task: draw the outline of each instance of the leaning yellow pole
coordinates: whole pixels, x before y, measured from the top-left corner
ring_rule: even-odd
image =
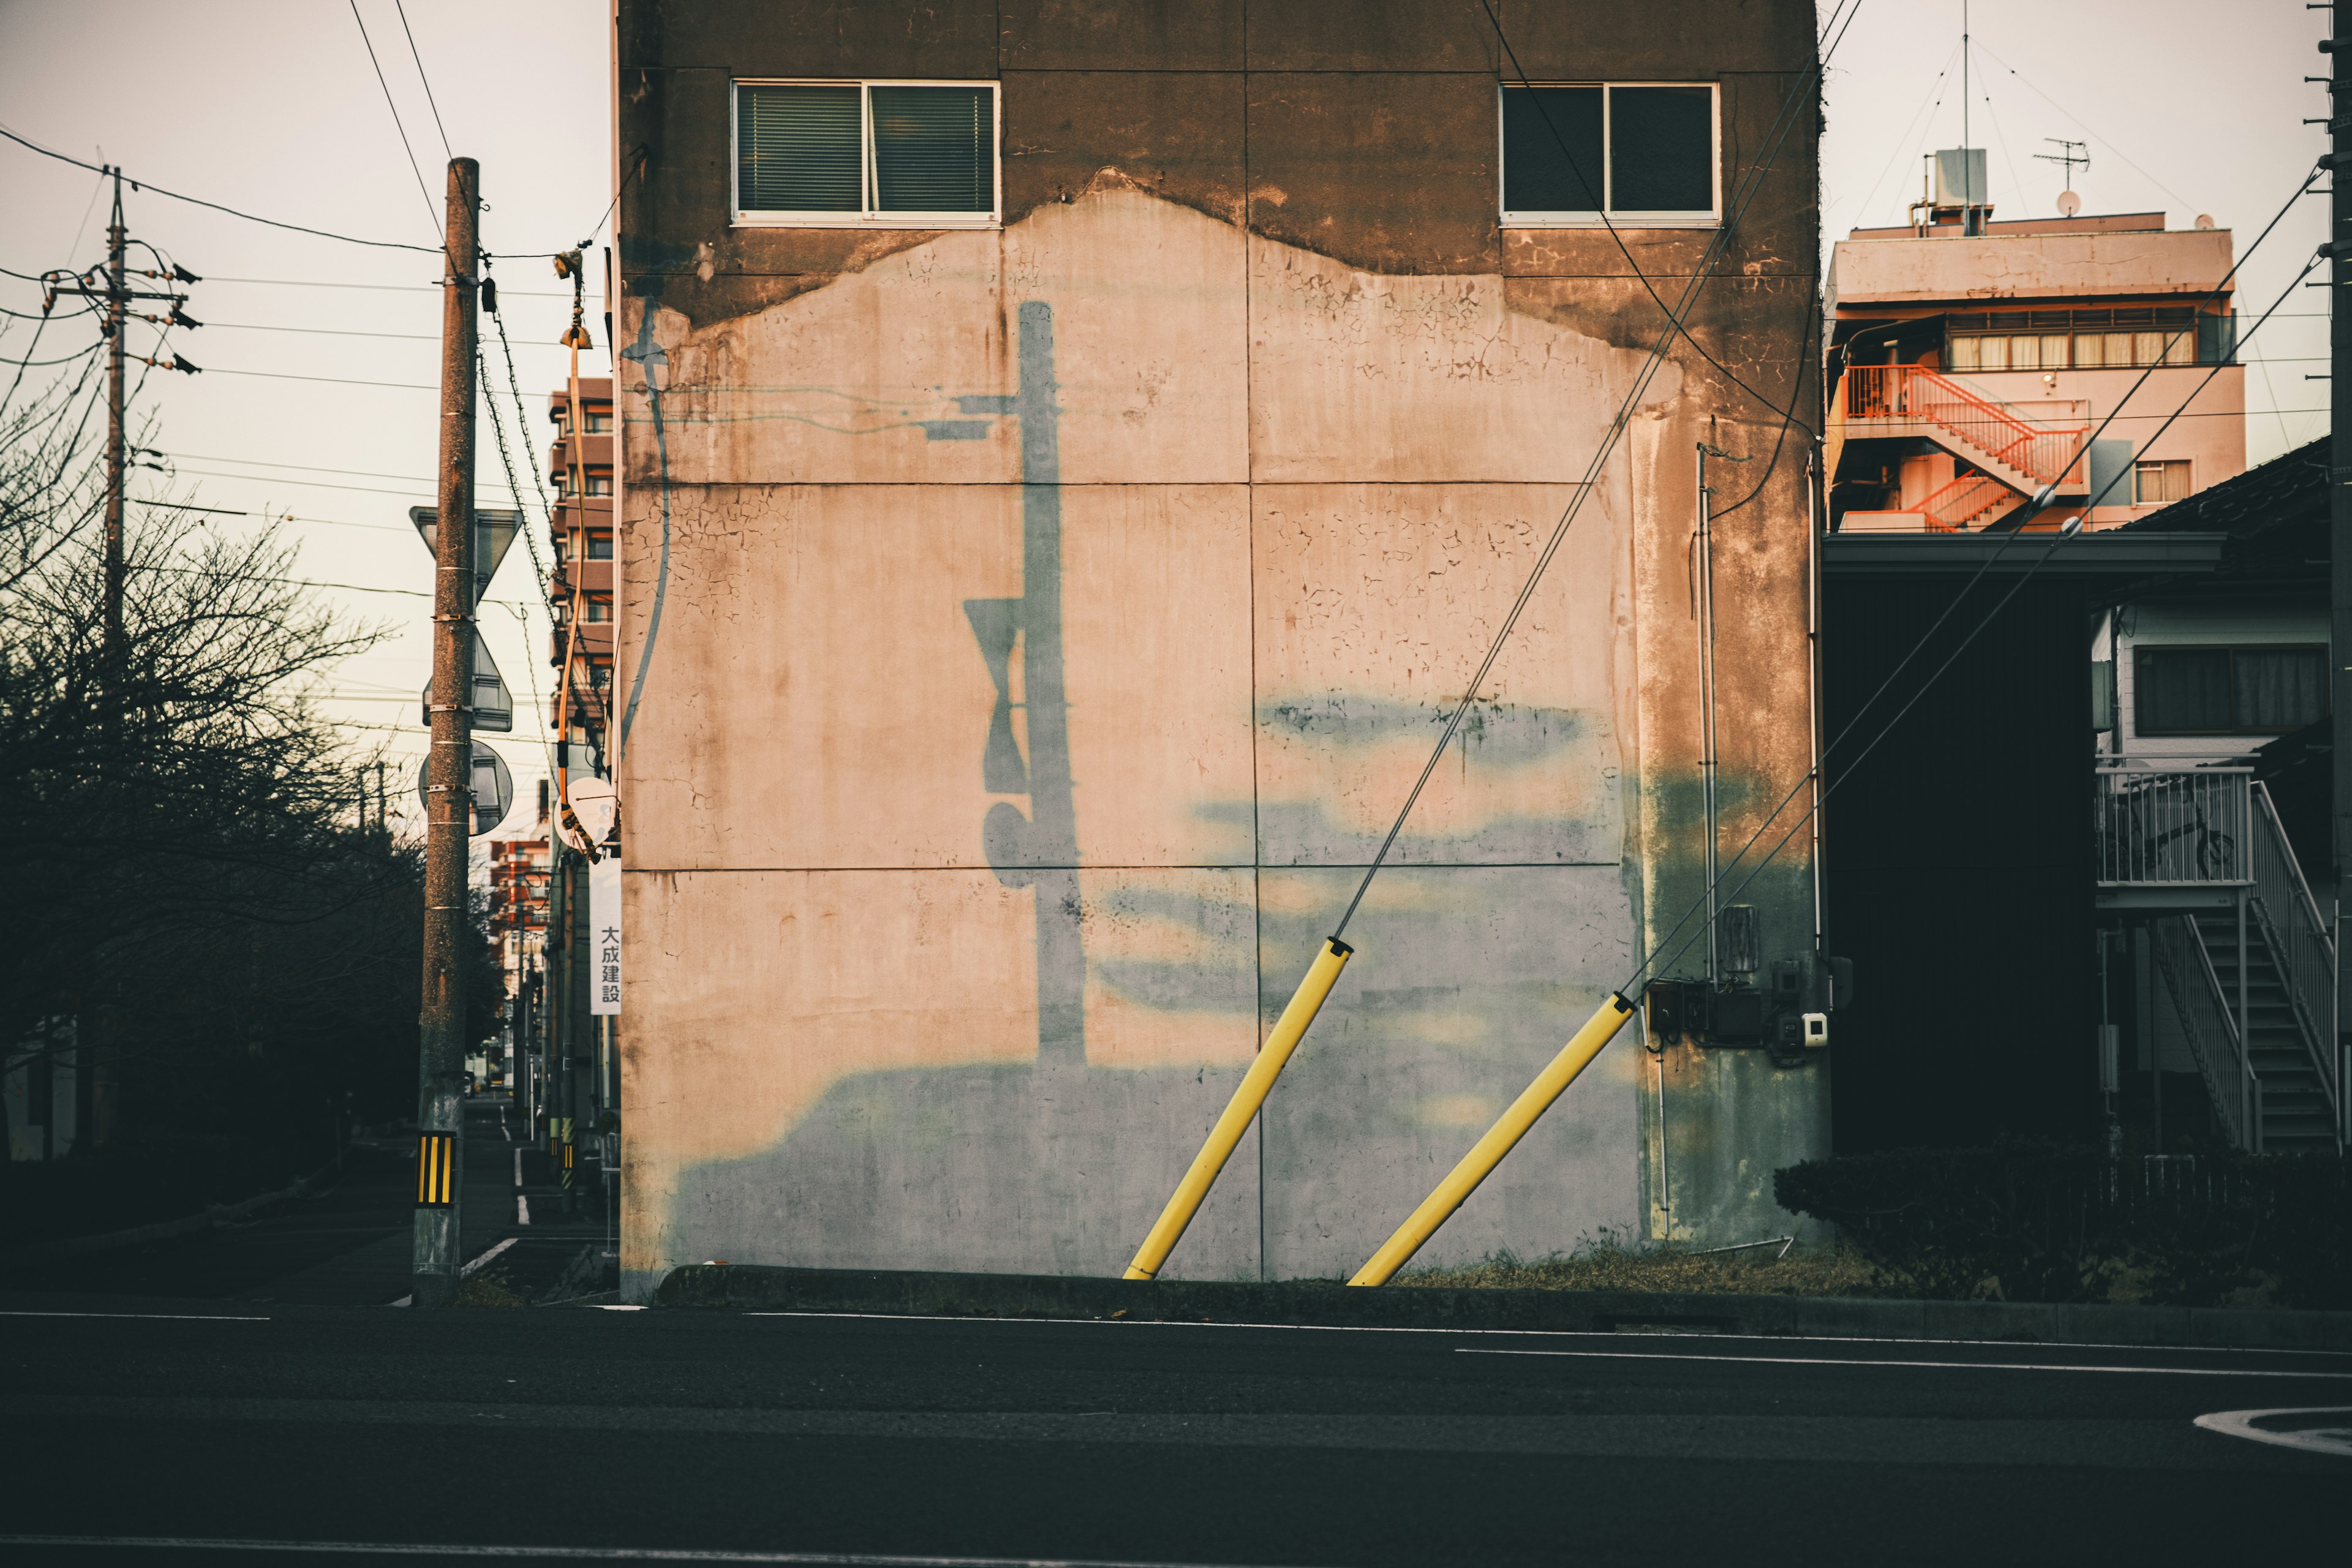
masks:
[[[1344,968],[1352,949],[1334,937],[1327,941],[1125,1273],[1126,1279],[1152,1279],[1168,1258]]]
[[[1613,993],[1417,1209],[1349,1281],[1350,1286],[1378,1286],[1386,1283],[1465,1202],[1556,1100],[1612,1040],[1633,1010],[1633,1003]]]

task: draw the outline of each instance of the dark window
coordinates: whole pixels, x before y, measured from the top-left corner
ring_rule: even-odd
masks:
[[[1610,89],[1612,209],[1625,212],[1710,212],[1714,209],[1713,95],[1706,87],[1620,87]]]
[[[1502,91],[1503,209],[1507,222],[1593,221],[1605,212],[1612,219],[1637,224],[1703,224],[1716,218],[1716,89],[1706,85],[1610,85],[1506,87]]]
[[[863,208],[861,114],[858,86],[744,86],[738,90],[739,205],[748,211],[858,213]]]
[[[591,535],[587,542],[586,559],[593,560],[613,560],[613,541],[610,535]]]
[[[2143,736],[2287,732],[2325,718],[2327,709],[2325,649],[2317,647],[2256,646],[2252,647],[2143,647],[2135,649],[2135,710],[2137,731]]]
[[[827,220],[832,215],[871,221],[897,215],[987,219],[994,214],[997,183],[996,89],[991,84],[736,84],[738,158],[736,207],[739,215]]]
[[[1505,210],[1515,213],[1597,213],[1601,208],[1603,158],[1602,121],[1603,89],[1596,86],[1508,89],[1503,93]]]
[[[954,87],[877,87],[871,88],[877,208],[885,212],[987,212],[993,209],[994,153],[992,93],[986,89]]]

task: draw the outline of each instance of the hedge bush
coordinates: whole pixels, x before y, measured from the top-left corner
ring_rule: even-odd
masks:
[[[1775,1173],[1775,1197],[1784,1208],[1832,1222],[1874,1263],[1924,1296],[2058,1302],[2107,1300],[2198,1306],[2352,1307],[2352,1185],[2340,1158],[2222,1153],[2116,1160],[2093,1148],[2020,1142],[1989,1148],[1901,1151],[1840,1156],[1794,1165]]]

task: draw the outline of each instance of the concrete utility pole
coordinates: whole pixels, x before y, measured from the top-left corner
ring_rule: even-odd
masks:
[[[124,544],[126,331],[129,296],[126,276],[127,231],[122,206],[122,174],[118,167],[113,174],[107,304],[108,375],[107,492],[105,512],[104,647],[110,668],[122,658],[124,636],[123,607],[125,568]]]
[[[463,1079],[467,1021],[461,961],[466,928],[469,837],[472,829],[472,743],[468,701],[473,689],[475,382],[477,331],[478,164],[472,159],[453,159],[448,165],[445,246],[444,327],[436,515],[433,677],[430,729],[419,1100],[420,1167],[414,1234],[412,1300],[421,1308],[453,1304],[461,1266],[460,1215],[464,1148]]]
[[[2332,698],[2333,726],[2341,730],[2352,717],[2352,320],[2347,319],[2342,290],[2352,284],[2352,196],[2347,193],[2347,115],[2352,115],[2352,70],[2347,67],[2352,38],[2340,6],[2333,10],[2333,38],[2320,47],[2331,53],[2329,285],[2336,307],[2329,310],[2331,362],[2330,512]],[[2352,1016],[2352,965],[2343,964],[2343,910],[2352,896],[2352,745],[2339,733],[2332,745],[2333,850],[2336,876],[2336,941],[2339,957],[2336,1009],[2339,1076],[2344,1057],[2343,1026]]]

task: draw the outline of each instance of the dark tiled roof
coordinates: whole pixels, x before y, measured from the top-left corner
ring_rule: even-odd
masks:
[[[2325,521],[2327,510],[2326,480],[2329,437],[2326,437],[2124,526],[2123,531],[2177,532],[2226,532],[2235,540],[2251,542],[2280,529],[2316,518]]]

